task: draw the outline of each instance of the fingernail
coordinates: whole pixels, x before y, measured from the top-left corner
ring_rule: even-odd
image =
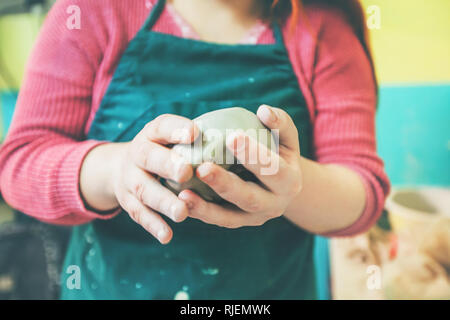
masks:
[[[197,170],[198,176],[203,180],[207,182],[212,182],[210,181],[214,180],[214,174],[212,174],[208,168],[204,165],[202,165],[197,168]]]
[[[245,147],[245,136],[243,136],[238,133],[232,133],[227,140],[227,144],[229,147],[230,148],[238,152],[238,151],[242,151]]]
[[[262,105],[261,107],[261,111],[260,111],[265,118],[272,122],[274,122],[277,120],[277,116],[270,107],[266,105]]]
[[[167,237],[168,233],[166,229],[165,228],[161,228],[158,232],[158,235],[157,235],[160,242],[163,242],[165,237]]]
[[[187,164],[183,159],[179,158],[178,159],[174,161],[175,173],[176,174],[175,179],[178,182],[182,182],[183,179],[188,177],[185,177],[187,173],[186,170],[186,166]]]
[[[193,126],[191,125],[186,125],[182,130],[183,134],[182,138],[182,142],[186,143],[190,143],[192,141],[193,137]]]
[[[176,129],[175,129],[172,134],[172,138],[175,142],[176,141],[182,142],[186,140],[185,135],[186,137],[186,131],[183,129],[178,129],[180,128]]]
[[[179,202],[172,204],[170,209],[173,219],[175,222],[179,222],[183,221],[185,217],[183,213],[183,211],[184,203],[180,202]]]
[[[179,141],[181,143],[191,143],[195,136],[198,130],[191,124],[190,124],[180,128],[178,128],[173,131],[173,138],[175,141]]]

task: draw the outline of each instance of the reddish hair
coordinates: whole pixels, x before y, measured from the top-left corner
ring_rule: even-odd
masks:
[[[301,18],[308,19],[304,14],[303,5],[308,3],[312,4],[317,3],[322,3],[341,10],[363,47],[365,52],[368,57],[372,67],[375,83],[377,83],[372,55],[371,53],[367,29],[365,21],[365,15],[362,6],[358,0],[261,0],[265,4],[264,15],[271,20],[277,20],[283,22],[290,19],[290,30],[294,31],[298,21]]]

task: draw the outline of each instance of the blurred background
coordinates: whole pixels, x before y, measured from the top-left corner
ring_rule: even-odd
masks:
[[[315,253],[319,295],[321,299],[450,299],[450,57],[450,0],[361,0],[367,19],[380,89],[377,123],[378,150],[385,163],[386,169],[394,187],[386,204],[385,213],[376,226],[366,234],[350,238],[329,240],[317,237]],[[69,229],[47,226],[16,213],[1,201],[0,206],[0,299],[54,299],[58,294],[60,268]],[[26,61],[47,12],[54,0],[0,0],[0,140],[6,135],[22,80]]]

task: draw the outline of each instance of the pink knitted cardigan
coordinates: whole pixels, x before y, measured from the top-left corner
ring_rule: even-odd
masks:
[[[13,207],[35,218],[53,224],[74,225],[86,223],[95,219],[109,219],[118,213],[104,214],[90,210],[85,205],[79,191],[79,173],[84,157],[93,147],[105,142],[86,140],[87,132],[124,51],[143,23],[156,0],[107,1],[103,0],[58,0],[48,15],[29,61],[10,130],[0,150],[0,190],[5,200]],[[285,26],[283,32],[290,59],[298,79],[299,86],[305,96],[313,125],[315,157],[318,162],[341,164],[360,174],[366,190],[366,207],[358,221],[343,230],[337,230],[325,236],[346,236],[366,231],[380,216],[389,187],[382,160],[377,156],[374,123],[376,96],[370,63],[352,29],[338,10],[318,5],[306,7],[307,22],[301,20],[292,34]],[[154,28],[155,31],[182,37],[187,35],[180,26],[180,19],[170,8],[166,8]],[[258,33],[257,44],[274,42],[270,27]],[[75,11],[80,13],[80,28],[68,28],[68,21]]]

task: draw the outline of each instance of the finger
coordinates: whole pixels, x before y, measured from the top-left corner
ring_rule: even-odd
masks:
[[[167,244],[172,239],[173,233],[170,227],[159,214],[158,214],[144,205],[136,198],[132,194],[128,193],[119,202],[122,207],[130,216],[136,223],[142,226],[145,230],[151,234],[163,244]]]
[[[239,228],[245,226],[259,226],[263,224],[262,215],[256,214],[258,213],[245,212],[238,210],[227,208],[204,200],[199,196],[190,190],[183,190],[178,196],[181,200],[185,201],[189,209],[189,216],[202,221],[206,223],[216,225],[222,227],[233,229]]]
[[[257,113],[258,118],[270,129],[276,134],[276,129],[279,137],[279,143],[284,146],[291,150],[300,152],[299,139],[298,135],[298,131],[292,119],[287,112],[279,108],[276,108],[265,105],[261,105],[258,110]]]
[[[172,150],[164,146],[141,137],[137,137],[130,146],[131,157],[132,157],[136,165],[142,169],[155,174],[164,178],[170,179],[180,183],[187,181],[193,176],[193,170],[191,165],[185,162],[183,158]]]
[[[229,202],[234,204],[245,212],[261,212],[271,210],[274,204],[276,203],[274,195],[260,186],[252,182],[245,181],[235,174],[228,171],[217,165],[212,163],[203,163],[196,170],[197,175],[201,180],[207,184],[220,196]]]
[[[192,120],[180,116],[169,114],[163,114],[148,123],[142,131],[143,135],[152,141],[163,144],[177,144],[179,143],[188,144],[193,142],[199,134],[199,130]]]
[[[185,203],[177,198],[175,194],[166,188],[157,180],[149,174],[138,169],[140,171],[133,176],[125,180],[125,185],[129,192],[135,196],[140,202],[154,210],[168,217],[175,222],[180,222],[186,219],[188,215],[188,211]]]
[[[299,175],[291,169],[291,167],[284,159],[274,152],[258,142],[254,139],[240,132],[236,132],[227,138],[227,146],[242,165],[250,171],[269,189],[276,194],[288,194],[293,190],[297,190],[297,185],[301,180]]]

